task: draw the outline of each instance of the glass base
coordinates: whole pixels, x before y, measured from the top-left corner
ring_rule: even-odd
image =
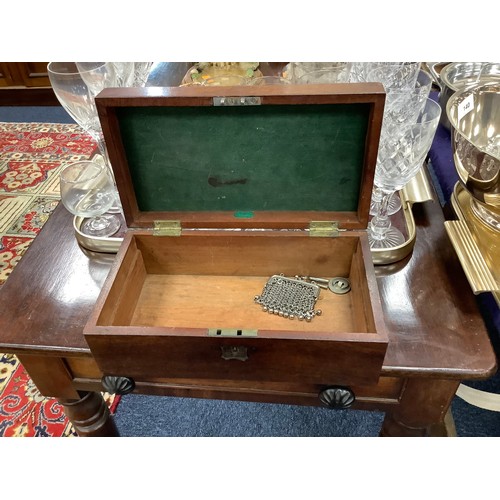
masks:
[[[373,235],[369,227],[368,233],[368,237],[370,248],[393,248],[404,244],[405,239],[402,233],[396,228],[390,227],[385,234],[383,238],[374,238]]]
[[[398,194],[395,192],[392,196],[387,209],[387,215],[389,216],[393,215],[398,212],[401,208],[401,201]],[[380,201],[381,200],[377,201],[372,197],[369,214],[373,216],[377,214],[380,206]]]
[[[80,228],[81,232],[89,236],[100,237],[108,237],[113,235],[120,229],[121,225],[119,218],[115,215],[107,214],[102,216],[85,219]]]

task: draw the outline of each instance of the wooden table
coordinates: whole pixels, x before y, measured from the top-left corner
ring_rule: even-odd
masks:
[[[351,387],[356,396],[352,409],[383,410],[386,415],[381,432],[382,436],[419,436],[445,434],[444,419],[457,388],[463,379],[486,379],[495,373],[496,361],[485,326],[458,260],[443,227],[443,216],[439,202],[430,202],[413,207],[417,227],[417,237],[413,254],[401,262],[390,266],[377,267],[377,278],[385,319],[389,332],[389,345],[378,385]],[[0,352],[16,354],[43,395],[58,398],[80,436],[117,435],[117,430],[102,397],[101,373],[93,358],[82,331],[115,256],[111,254],[93,254],[82,249],[74,238],[71,215],[60,204],[0,291]],[[136,381],[135,393],[309,405],[320,405],[318,398],[319,387],[313,389],[299,384],[234,382],[227,381],[154,379]]]

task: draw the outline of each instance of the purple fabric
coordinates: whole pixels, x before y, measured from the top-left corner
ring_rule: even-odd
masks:
[[[450,199],[454,187],[459,178],[454,165],[450,132],[444,126],[439,125],[429,152],[429,158],[440,188],[446,201]],[[430,98],[438,102],[439,96],[439,92],[430,92]],[[442,113],[446,113],[446,109],[442,109]]]
[[[429,158],[443,194],[446,201],[449,200],[455,185],[459,178],[454,165],[451,142],[451,133],[444,127],[439,124],[433,142],[429,152]]]
[[[455,168],[453,157],[451,139],[451,133],[443,126],[439,124],[429,154],[429,158],[434,175],[433,178],[434,183],[438,182],[440,186],[436,186],[436,190],[441,191],[445,202],[449,201],[455,185],[459,178]],[[477,301],[487,328],[491,335],[492,342],[496,351],[500,356],[500,310],[493,296],[488,293],[477,295]],[[430,96],[433,100],[438,101],[439,94],[436,92],[431,92]],[[443,109],[442,113],[447,111]]]

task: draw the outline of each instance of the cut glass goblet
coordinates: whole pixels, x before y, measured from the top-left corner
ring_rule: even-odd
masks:
[[[399,131],[397,135],[385,136],[380,143],[375,174],[375,184],[381,189],[382,197],[378,211],[369,223],[368,232],[370,248],[391,248],[403,244],[405,240],[404,235],[396,228],[392,226],[386,210],[395,191],[401,189],[418,171],[427,155],[432,143],[441,113],[441,108],[433,99],[427,98],[424,106],[414,123],[405,124]]]

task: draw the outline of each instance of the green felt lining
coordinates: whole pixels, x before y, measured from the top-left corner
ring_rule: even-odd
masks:
[[[144,211],[231,211],[238,213],[261,211],[357,211],[370,107],[366,104],[323,104],[319,105],[276,105],[217,107],[124,107],[116,110],[139,210]]]

